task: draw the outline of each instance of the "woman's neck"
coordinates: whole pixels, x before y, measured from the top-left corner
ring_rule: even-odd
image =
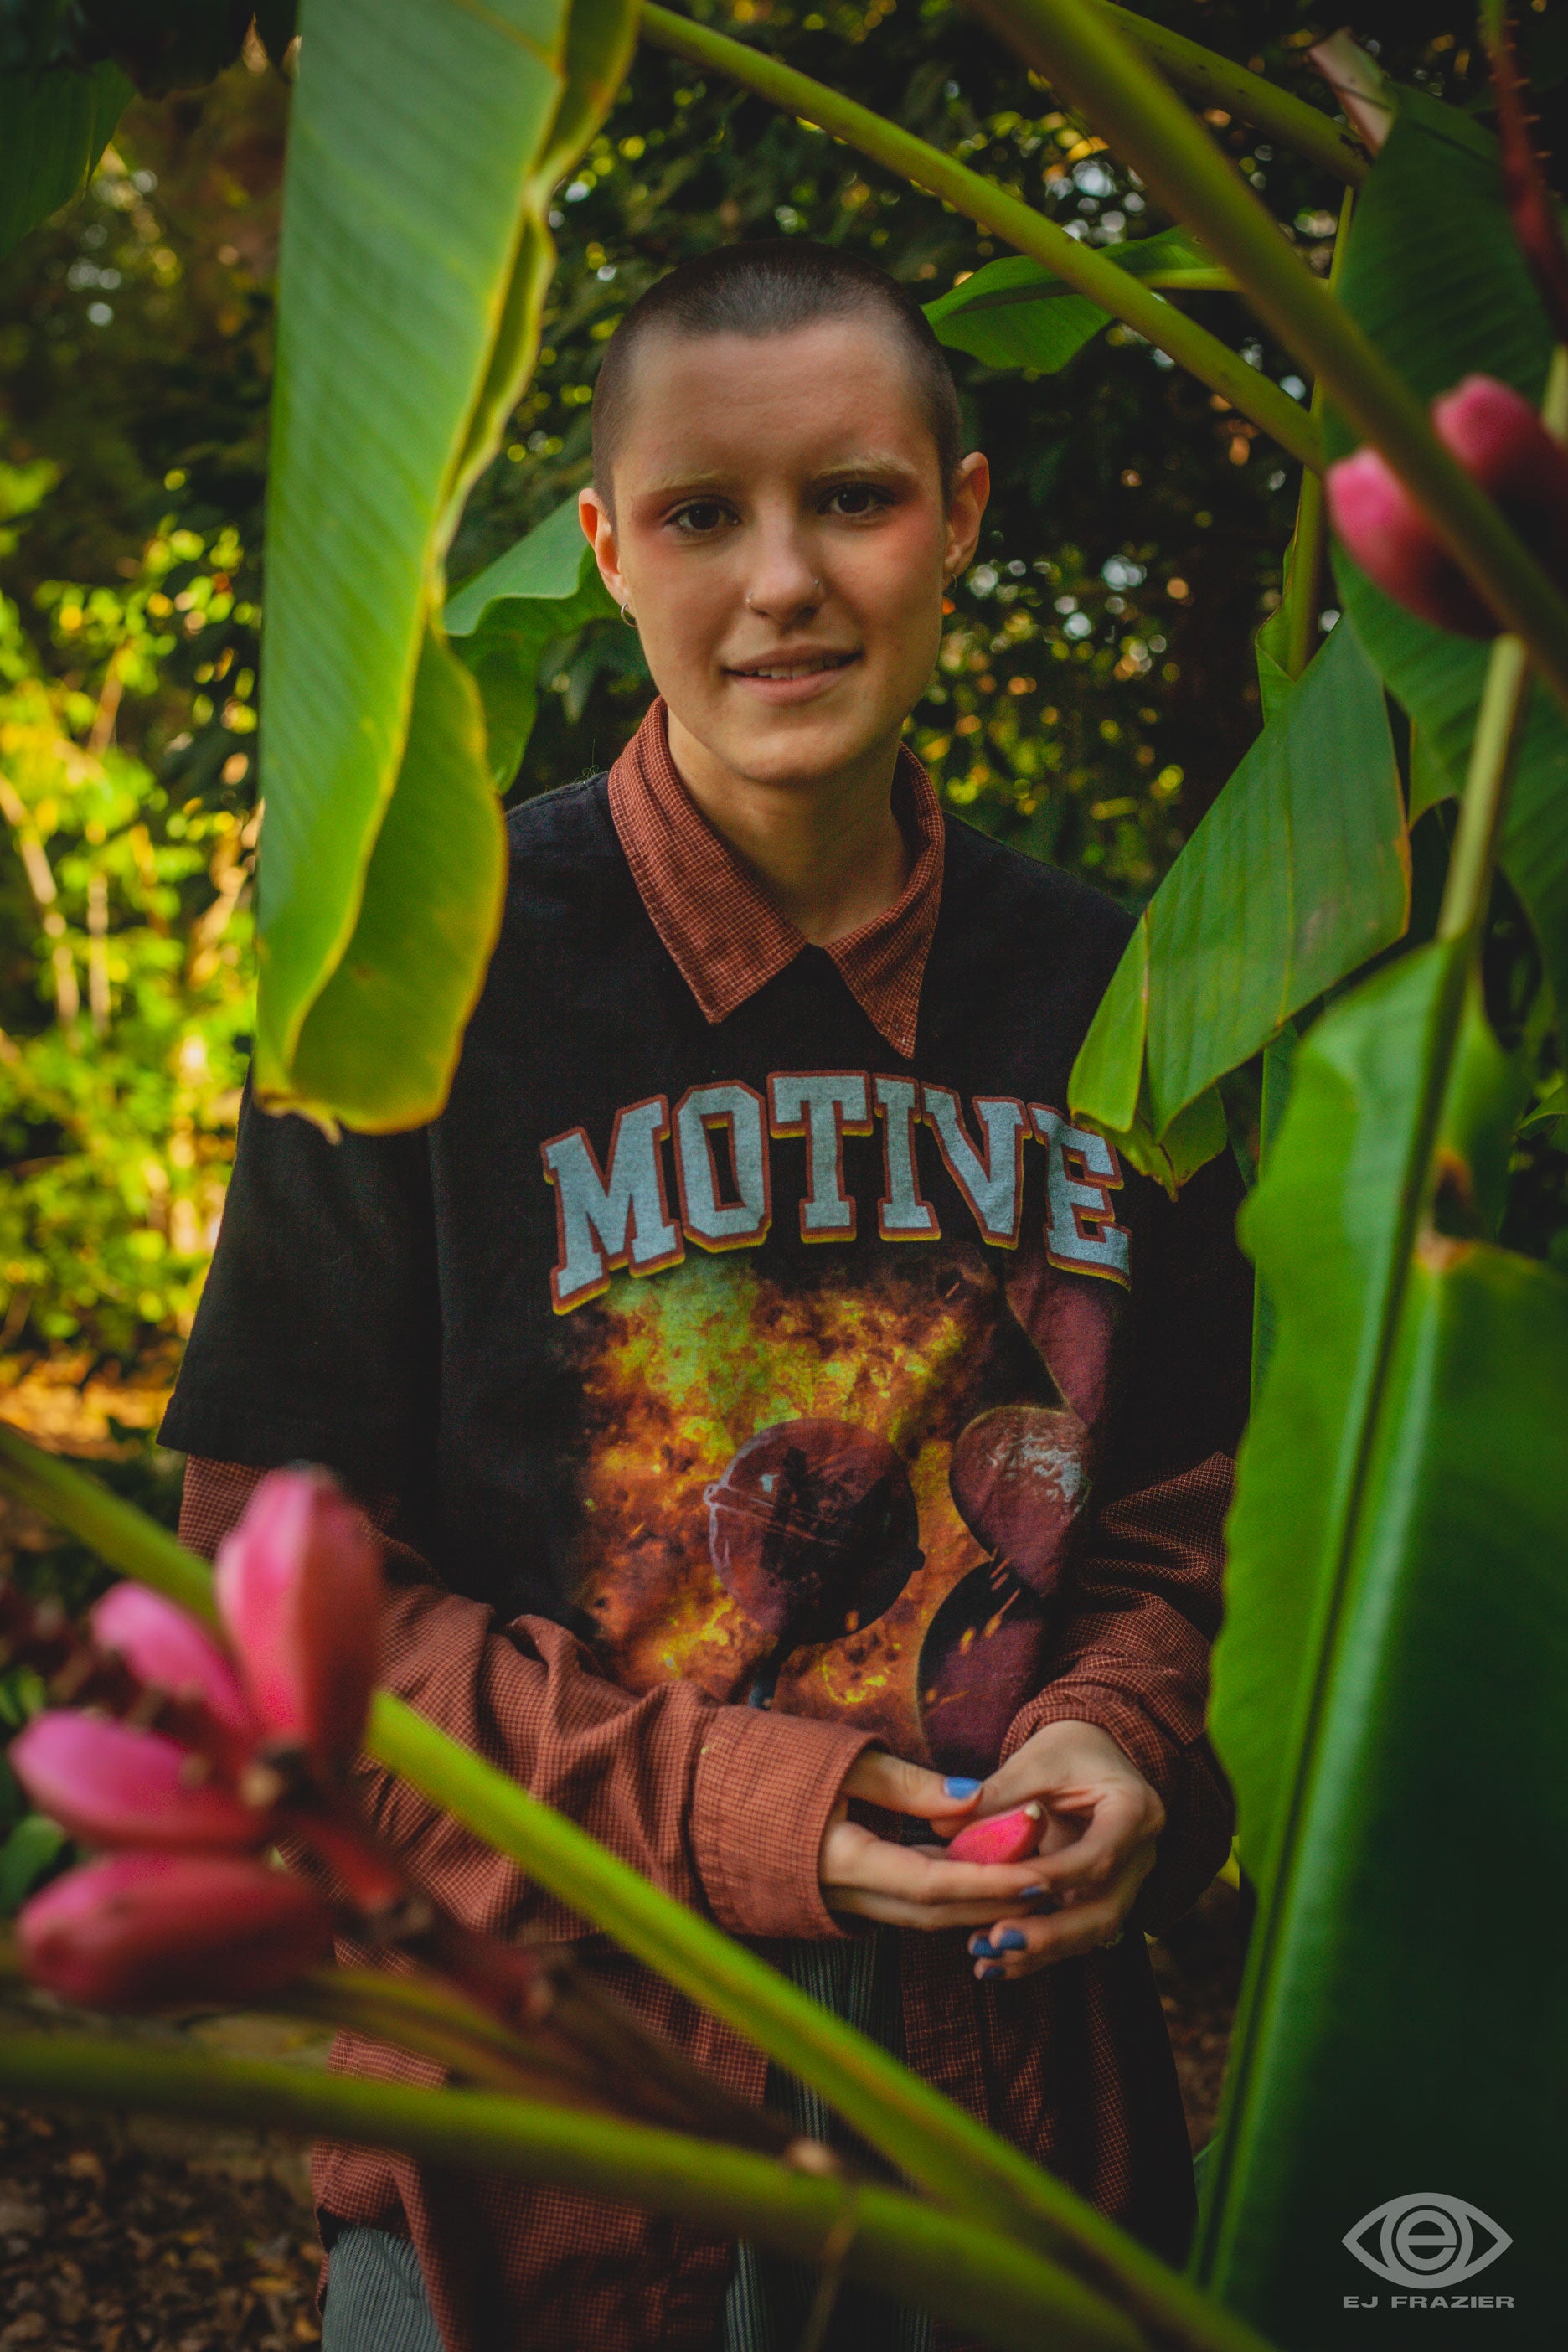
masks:
[[[670,755],[682,782],[709,824],[752,871],[774,906],[813,944],[826,947],[847,936],[895,904],[908,882],[914,857],[892,807],[892,786],[899,749],[897,737],[849,770],[818,780],[768,785],[740,776],[718,760],[669,712],[668,724]]]

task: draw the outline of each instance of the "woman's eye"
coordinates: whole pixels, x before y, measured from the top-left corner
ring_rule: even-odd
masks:
[[[847,517],[858,517],[879,510],[889,503],[888,494],[874,485],[868,483],[849,483],[842,486],[831,493],[827,501],[828,511]]]
[[[680,509],[669,519],[678,530],[698,535],[714,530],[725,519],[727,510],[718,500],[697,500]]]

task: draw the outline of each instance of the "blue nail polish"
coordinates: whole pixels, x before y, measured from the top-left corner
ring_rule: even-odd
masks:
[[[977,1958],[988,1958],[994,1957],[994,1948],[989,1938],[984,1934],[978,1934],[971,1938],[968,1948],[971,1956]]]
[[[1027,1947],[1027,1938],[1019,1931],[1009,1928],[995,1937],[993,1945],[994,1950],[1002,1952],[1025,1950]]]
[[[1033,1910],[1047,1915],[1059,1911],[1063,1906],[1059,1897],[1047,1889],[1040,1887],[1025,1889],[1019,1900],[1028,1904]]]
[[[966,1802],[978,1792],[983,1784],[980,1780],[960,1776],[945,1778],[944,1782],[944,1792],[951,1798],[961,1802]]]
[[[1004,1977],[1005,1973],[1004,1967],[996,1963],[992,1963],[980,1968],[978,1974],[981,1979],[991,1979]]]

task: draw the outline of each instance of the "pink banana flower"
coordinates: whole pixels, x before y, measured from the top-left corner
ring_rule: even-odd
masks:
[[[325,1902],[305,1881],[237,1856],[128,1853],[97,1860],[55,1881],[23,1908],[17,1922],[18,1954],[31,1980],[78,2004],[97,2009],[137,2009],[262,1999],[329,1956],[332,1926]]]
[[[140,1682],[172,1697],[199,1703],[224,1731],[231,1734],[244,1754],[257,1744],[258,1728],[233,1664],[216,1640],[174,1603],[141,1584],[126,1580],[112,1587],[90,1612],[91,1636],[99,1649],[117,1654]]]
[[[1327,478],[1329,505],[1335,530],[1352,558],[1384,592],[1421,619],[1461,635],[1489,638],[1502,624],[1449,552],[1414,499],[1379,452],[1368,446],[1330,467]],[[1432,404],[1433,424],[1439,438],[1488,493],[1555,578],[1568,583],[1568,450],[1551,436],[1530,403],[1510,386],[1482,374],[1473,374]]]
[[[7,1759],[33,1804],[79,1842],[91,1847],[207,1848],[244,1850],[260,1846],[268,1837],[268,1815],[248,1804],[214,1775],[210,1761],[160,1733],[124,1723],[64,1710],[49,1710],[36,1717],[12,1742]]]
[[[331,1776],[351,1762],[363,1731],[374,1675],[383,1591],[380,1548],[362,1516],[326,1472],[308,1468],[275,1471],[265,1479],[217,1555],[216,1592],[220,1614],[232,1642],[252,1712],[273,1746],[303,1750],[317,1769]]]

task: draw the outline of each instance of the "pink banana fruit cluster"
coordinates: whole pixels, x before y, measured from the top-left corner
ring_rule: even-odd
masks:
[[[379,1548],[364,1520],[324,1472],[289,1469],[269,1475],[219,1553],[216,1599],[232,1654],[169,1601],[132,1582],[111,1588],[91,1612],[92,1644],[146,1695],[127,1721],[57,1706],[37,1715],[11,1745],[8,1760],[32,1802],[97,1854],[27,1903],[17,1922],[18,1955],[33,1980],[85,2007],[131,2009],[214,1999],[256,2000],[290,1981],[330,1953],[333,1922],[330,1905],[309,1881],[269,1865],[263,1856],[290,1822],[290,1797],[340,1782],[359,1745],[373,1682],[382,1591]],[[174,1721],[175,1731],[135,1721],[138,1712]]]
[[[1380,453],[1368,446],[1330,467],[1325,482],[1333,527],[1349,554],[1379,587],[1417,617],[1457,634],[1483,638],[1496,635],[1504,625],[1454,558],[1410,493]],[[1518,533],[1559,583],[1568,587],[1568,451],[1546,428],[1533,406],[1511,386],[1477,373],[1432,403],[1434,430],[1452,454],[1490,496]]]

